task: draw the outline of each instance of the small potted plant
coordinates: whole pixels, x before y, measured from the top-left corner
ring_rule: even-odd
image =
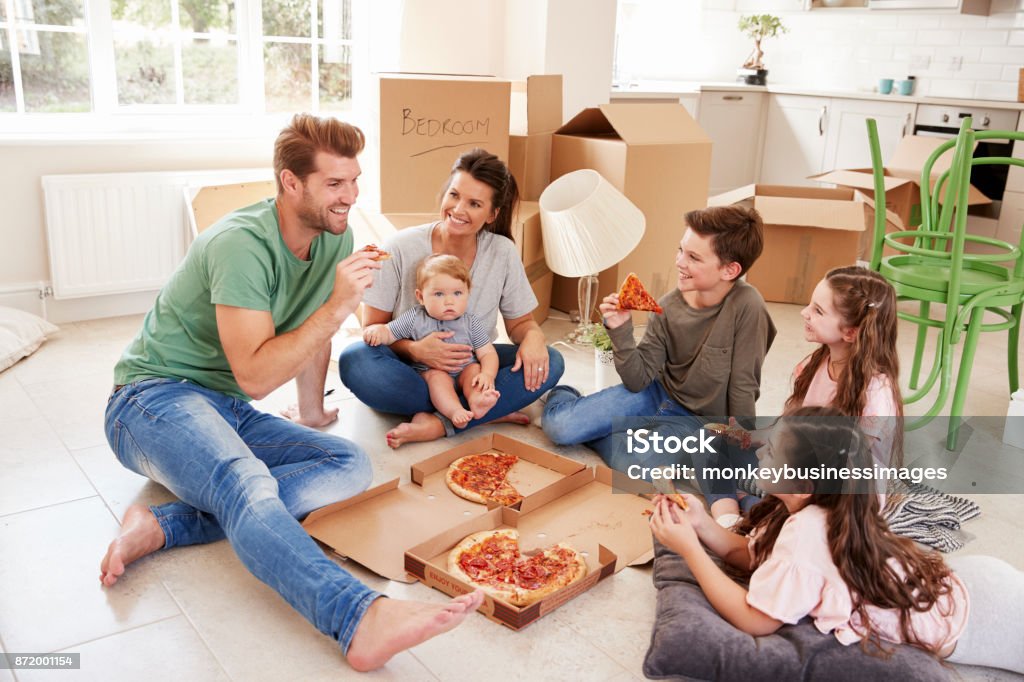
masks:
[[[595,358],[594,362],[595,372],[595,389],[599,390],[620,383],[620,379],[615,368],[612,342],[603,324],[594,324],[591,336],[591,341],[595,350]]]
[[[768,71],[764,66],[763,60],[764,54],[761,44],[764,39],[774,37],[788,31],[779,17],[768,14],[746,15],[740,17],[738,29],[754,41],[754,48],[743,65],[738,71],[738,79],[748,85],[766,85]]]

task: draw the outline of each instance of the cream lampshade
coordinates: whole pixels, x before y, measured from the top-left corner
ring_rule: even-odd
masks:
[[[559,177],[546,188],[539,199],[546,262],[552,271],[565,277],[580,277],[580,327],[570,336],[578,343],[589,339],[590,316],[596,303],[597,273],[619,262],[637,246],[645,231],[645,218],[643,213],[595,170],[583,169]]]

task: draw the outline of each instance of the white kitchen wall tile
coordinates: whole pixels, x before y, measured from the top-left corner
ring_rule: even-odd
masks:
[[[990,14],[998,14],[1006,12],[1015,12],[1024,10],[1024,0],[992,0],[990,10]]]
[[[964,66],[958,70],[948,72],[950,77],[957,79],[968,80],[983,80],[998,81],[1003,78],[1003,66],[996,64],[968,64],[965,62]]]
[[[935,49],[935,60],[941,63],[955,57],[959,57],[962,61],[964,65],[974,62],[980,61],[981,51],[981,47],[967,47],[960,45],[951,45],[947,47],[939,47]]]
[[[861,45],[854,49],[854,58],[858,60],[863,60],[870,63],[879,60],[886,60],[892,57],[892,47],[881,45]]]
[[[1016,12],[998,14],[992,13],[989,17],[986,25],[990,28],[1011,28],[1015,27],[1020,28],[1024,27],[1024,14]]]
[[[915,41],[916,32],[912,30],[903,30],[885,29],[874,32],[874,42],[878,44],[895,45],[910,45]]]
[[[994,47],[1006,45],[1009,31],[1005,30],[983,29],[977,29],[975,30],[965,30],[961,32],[960,45],[969,46],[967,45]]]
[[[940,23],[942,28],[968,29],[971,28],[981,28],[986,27],[988,16],[963,15],[942,16]]]
[[[960,32],[952,30],[928,29],[930,30],[918,30],[916,37],[916,45],[928,45],[945,46],[958,44],[960,39]]]
[[[915,29],[925,29],[938,28],[942,25],[940,17],[936,16],[923,15],[919,13],[908,13],[908,14],[900,16],[898,25],[902,28]]]
[[[980,81],[975,84],[974,98],[982,99],[1004,101],[1017,101],[1017,82]]]
[[[988,63],[1024,63],[1024,47],[984,47],[982,50],[981,61]]]
[[[1003,67],[1003,71],[1000,80],[1007,81],[1015,81],[1018,79],[1021,66],[1017,65],[1008,65]]]
[[[1019,46],[1024,45],[1024,30],[1013,30],[1009,32],[1008,41],[1007,41],[1010,46]]]
[[[934,79],[928,80],[928,96],[937,97],[970,98],[974,96],[974,83],[971,81],[965,81]]]

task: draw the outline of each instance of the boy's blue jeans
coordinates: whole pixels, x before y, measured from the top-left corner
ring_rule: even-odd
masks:
[[[152,507],[169,547],[210,542],[227,537],[243,564],[323,633],[337,640],[345,653],[366,610],[379,595],[326,557],[297,521],[314,509],[364,491],[373,479],[367,454],[352,442],[256,410],[246,402],[183,380],[148,378],[123,387],[109,398],[104,425],[109,444],[124,467],[164,485],[182,501]]]

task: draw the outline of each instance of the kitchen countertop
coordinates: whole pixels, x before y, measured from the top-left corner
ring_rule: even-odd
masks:
[[[628,86],[612,86],[611,95],[615,99],[645,98],[669,96],[698,95],[702,92],[721,92],[725,91],[746,92],[764,92],[768,93],[868,100],[952,106],[977,107],[993,109],[1024,110],[1024,103],[1005,101],[948,98],[913,95],[909,96],[891,95],[883,95],[876,92],[844,90],[830,90],[790,85],[751,86],[733,82],[632,81]]]

